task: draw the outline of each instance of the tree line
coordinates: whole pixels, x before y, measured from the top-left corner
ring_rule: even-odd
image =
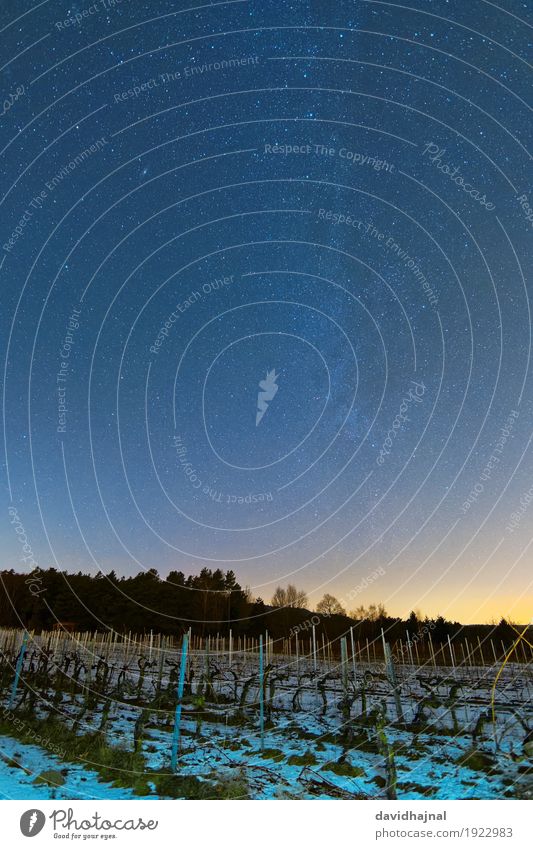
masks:
[[[37,632],[60,627],[77,631],[114,629],[120,633],[146,633],[150,631],[177,636],[191,627],[197,635],[227,635],[230,627],[234,635],[257,636],[267,630],[274,639],[283,639],[300,630],[313,618],[317,634],[333,641],[353,627],[357,640],[376,639],[385,630],[389,640],[404,639],[430,629],[434,642],[440,643],[459,634],[493,638],[506,644],[514,641],[517,632],[503,618],[498,625],[462,625],[439,616],[431,619],[413,610],[406,620],[389,615],[382,604],[361,605],[348,613],[333,595],[326,593],[316,607],[316,612],[310,611],[306,592],[292,585],[277,587],[269,604],[253,596],[249,589],[240,585],[233,571],[202,569],[199,574],[186,576],[182,571],[173,571],[163,580],[154,568],[131,576],[119,576],[113,571],[106,574],[67,573],[52,568],[40,571],[39,592],[32,592],[28,575],[6,570],[0,572],[0,627],[25,627]]]

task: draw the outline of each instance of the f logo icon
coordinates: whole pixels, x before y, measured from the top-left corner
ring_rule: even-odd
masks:
[[[46,821],[45,813],[37,809],[30,809],[22,814],[20,821],[20,829],[23,835],[27,837],[33,837],[40,833],[44,826]]]

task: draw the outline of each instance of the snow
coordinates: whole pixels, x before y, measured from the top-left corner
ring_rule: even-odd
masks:
[[[500,680],[496,697],[496,745],[490,720],[474,742],[473,733],[479,716],[488,712],[496,669],[489,667],[420,669],[402,665],[396,669],[406,727],[397,724],[394,692],[378,665],[358,663],[348,726],[356,738],[351,746],[340,738],[345,729],[341,703],[343,689],[338,665],[319,665],[319,673],[325,680],[317,688],[311,662],[301,658],[297,671],[293,659],[273,658],[275,687],[267,715],[271,714],[272,727],[267,723],[262,751],[258,723],[257,657],[234,655],[231,667],[224,656],[209,661],[209,675],[217,700],[203,702],[204,719],[200,724],[187,690],[182,716],[178,773],[212,781],[245,776],[250,799],[299,798],[385,798],[385,754],[377,749],[374,720],[361,720],[361,686],[365,690],[367,716],[378,708],[386,710],[385,735],[394,752],[398,799],[498,799],[523,780],[523,770],[533,762],[523,757],[522,742],[533,715],[528,668],[509,666]],[[22,744],[3,736],[0,747],[0,797],[38,799],[51,797],[68,799],[137,798],[132,791],[101,782],[97,773],[80,764],[67,763],[38,746]],[[107,725],[108,744],[133,749],[133,729],[143,707],[149,711],[141,748],[149,770],[169,771],[173,712],[152,707],[160,664],[155,661],[140,683],[138,667],[131,661],[125,671],[119,657],[110,659],[113,667],[107,686],[112,702]],[[84,695],[79,691],[74,696],[65,693],[57,709],[58,716],[70,729],[79,717],[79,734],[93,733],[100,727],[103,699],[99,696],[94,711],[84,712]],[[189,657],[193,698],[198,696],[207,664],[204,654]],[[34,784],[35,776],[47,769],[64,770],[65,784],[56,789]],[[475,769],[457,762],[476,747],[492,759],[490,767]],[[236,697],[252,678],[240,720],[235,721]],[[175,687],[166,665],[160,687],[172,700]],[[325,768],[329,763],[356,769],[354,778]],[[418,727],[412,723],[422,700],[424,704],[424,720]],[[300,711],[293,706],[297,686],[303,686]],[[290,759],[310,752],[309,763],[289,763]],[[6,763],[6,758],[17,760],[24,769]]]
[[[2,735],[0,739],[0,799],[44,800],[49,799],[65,800],[80,799],[137,799],[142,797],[134,796],[130,790],[115,787],[99,780],[98,773],[89,770],[82,764],[76,764],[64,761],[38,746],[23,744],[13,738]],[[58,787],[52,787],[46,784],[34,784],[37,777],[47,770],[61,771],[65,780],[64,784]]]

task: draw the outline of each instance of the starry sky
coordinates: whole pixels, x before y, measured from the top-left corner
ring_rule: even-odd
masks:
[[[39,566],[130,574],[150,568],[198,573],[202,567],[232,569],[254,595],[269,600],[277,584],[302,586],[314,605],[328,591],[349,607],[381,601],[390,613],[404,616],[413,608],[466,622],[531,619],[531,533],[533,505],[530,277],[533,200],[529,167],[528,49],[531,45],[531,5],[517,0],[412,0],[411,5],[373,0],[241,0],[195,4],[195,0],[80,0],[76,3],[3,0],[0,15],[2,81],[0,243],[3,424],[1,568],[27,569],[7,510],[15,508]]]

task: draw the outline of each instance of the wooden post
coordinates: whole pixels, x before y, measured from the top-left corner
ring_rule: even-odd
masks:
[[[403,711],[401,703],[400,692],[397,680],[393,661],[389,644],[384,641],[385,660],[387,669],[387,675],[390,683],[393,690],[396,707],[397,718],[399,722],[403,724],[404,720]]]
[[[408,656],[409,654],[410,664],[412,666],[414,666],[411,644],[410,635],[408,630],[406,630],[407,640]]]
[[[341,637],[341,673],[343,688],[345,695],[348,691],[348,669],[347,642],[346,637]]]
[[[160,652],[158,671],[157,693],[160,693],[162,684],[163,671],[164,665],[164,650],[161,644],[161,637],[160,640],[159,652]]]
[[[209,678],[209,648],[208,650],[209,642],[209,638],[205,639],[204,662],[204,673],[207,682]]]
[[[453,651],[449,634],[448,635],[447,637],[449,650],[451,661],[451,663],[453,667],[455,673],[455,660]]]
[[[431,635],[428,631],[429,642],[430,652],[431,660],[432,658],[433,667],[436,668],[436,661],[433,646]]]
[[[312,642],[313,662],[313,666],[315,674],[317,670],[317,658],[316,654],[317,650],[316,645],[316,634],[315,625],[312,625]]]
[[[29,635],[27,631],[24,631],[21,646],[17,660],[14,679],[11,691],[8,705],[8,709],[11,709],[14,705],[15,699],[24,658],[26,651]]]
[[[355,653],[354,646],[353,625],[350,628],[350,636],[351,648],[352,658],[353,678],[354,688],[356,684],[356,670]]]
[[[383,649],[384,661],[386,664],[386,644],[384,632],[383,628],[381,628],[381,633],[382,643]]]
[[[177,702],[175,712],[175,719],[172,745],[171,764],[171,769],[174,774],[177,768],[177,758],[180,735],[180,727],[182,707],[182,701],[184,688],[186,664],[187,664],[188,635],[184,635],[183,638],[181,658],[177,694]]]

